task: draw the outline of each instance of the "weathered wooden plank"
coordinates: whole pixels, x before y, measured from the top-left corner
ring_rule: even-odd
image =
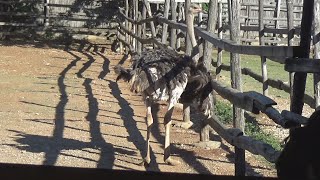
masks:
[[[308,118],[302,116],[298,114],[285,110],[284,109],[281,113],[281,114],[285,119],[289,119],[296,122],[296,123],[306,125],[308,121]]]
[[[214,116],[213,118],[207,119],[204,121],[208,124],[224,139],[230,144],[239,148],[247,150],[252,153],[255,154],[263,156],[264,158],[270,162],[276,162],[277,159],[280,154],[281,153],[270,146],[270,145],[257,140],[252,139],[251,137],[245,136],[243,135],[242,131],[236,128],[227,128],[219,121],[218,117]]]
[[[173,49],[169,46],[165,45],[158,41],[154,38],[150,38],[144,39],[140,37],[137,36],[130,31],[125,28],[122,24],[119,24],[119,26],[121,29],[121,31],[123,31],[131,36],[136,39],[143,44],[155,44],[160,47],[163,48]]]
[[[309,58],[310,50],[311,37],[312,21],[313,16],[314,0],[309,0],[304,2],[303,12],[301,24],[300,45],[300,50],[296,56],[300,58]],[[303,113],[302,112],[304,103],[303,102],[303,98],[305,90],[307,74],[302,72],[296,72],[294,76],[293,90],[292,97],[291,105],[290,107],[292,112],[299,114]]]
[[[186,49],[185,51],[186,55],[192,56],[191,55],[192,51],[192,47],[191,40],[188,33],[186,33],[185,42]],[[187,12],[190,5],[191,4],[191,0],[185,0],[184,8],[185,16],[185,21],[187,21],[188,15],[187,16],[188,12]],[[187,27],[185,24],[186,30],[185,28],[185,32],[187,32]]]
[[[313,30],[313,37],[314,55],[314,59],[320,59],[320,39],[319,35],[320,31],[320,8],[319,10],[320,5],[320,1],[315,1],[314,8]],[[320,75],[319,73],[315,73],[314,76],[314,89],[315,107],[318,109],[320,105]]]
[[[218,8],[218,0],[211,0],[209,4],[209,17],[208,21],[207,30],[209,32],[214,33],[216,25]],[[212,44],[206,41],[204,43],[204,50],[203,61],[205,65],[205,67],[209,70],[211,69],[212,53],[212,48],[213,48]]]
[[[218,36],[221,40],[223,35],[223,31],[222,27],[223,25],[222,18],[223,11],[222,7],[222,3],[220,1],[218,4],[218,24],[217,22],[218,26]],[[216,75],[217,79],[219,76],[220,70],[219,72],[220,66],[221,64],[222,66],[222,50],[223,50],[222,48],[218,48],[217,59],[217,64]]]
[[[260,46],[264,46],[265,45],[264,38],[264,18],[265,14],[264,11],[264,7],[263,0],[259,0],[259,42]],[[262,90],[264,95],[268,95],[268,89],[267,78],[268,80],[267,71],[267,65],[266,58],[265,56],[261,56],[261,62],[262,80]]]
[[[195,27],[195,33],[199,36],[210,42],[215,46],[222,49],[227,51],[241,54],[256,55],[262,56],[279,57],[292,57],[293,55],[293,50],[295,46],[291,47],[283,46],[263,46],[265,47],[257,46],[239,45],[232,41],[218,38],[215,34],[208,32],[201,28],[197,27]],[[152,21],[156,19],[157,20],[162,23],[166,23],[168,24],[173,28],[179,29],[186,32],[186,25],[182,23],[176,23],[170,20],[164,18],[160,16],[155,16],[151,18],[148,18],[139,22],[136,22],[130,19],[128,19],[130,22],[135,23],[141,24],[143,23]]]
[[[265,99],[268,97],[263,97],[263,95],[259,95],[259,97],[254,91],[254,96],[252,92],[246,92],[242,93],[239,91],[235,89],[227,87],[219,82],[215,80],[211,80],[211,85],[212,83],[213,88],[220,96],[229,101],[236,106],[245,110],[255,113],[257,113],[258,110],[264,113],[271,119],[276,123],[280,125],[285,128],[287,128],[298,125],[297,124],[297,122],[293,120],[284,118],[276,109],[271,106],[275,104],[275,102],[270,99]]]
[[[287,58],[285,62],[285,70],[289,72],[295,72],[312,73],[320,73],[320,59],[316,59],[300,58]]]
[[[174,49],[176,49],[177,43],[177,30],[173,28],[171,28],[170,35],[170,46]],[[173,22],[176,22],[177,20],[177,3],[173,0],[171,0],[171,18]]]
[[[150,3],[146,0],[143,1],[145,8],[146,6],[147,12],[147,14],[151,19],[152,15],[150,4]],[[151,30],[152,36],[153,37],[155,38],[156,36],[156,31],[155,26],[153,21],[150,21]]]
[[[209,3],[210,0],[191,0],[192,3]],[[166,1],[164,0],[148,0],[148,2],[153,3],[163,3]],[[175,2],[186,2],[183,0],[175,0]]]
[[[268,108],[274,105],[278,105],[277,104],[275,101],[268,97],[257,92],[253,91],[250,91],[245,93],[246,95],[247,96],[253,99],[254,99],[254,108],[257,110],[253,109],[253,112],[256,113],[259,111],[264,111]]]
[[[161,42],[164,44],[168,43],[167,42],[167,38],[168,24],[164,23],[162,27],[162,38]],[[164,12],[163,14],[164,18],[168,19],[169,15],[170,5],[170,0],[165,0],[165,5]]]

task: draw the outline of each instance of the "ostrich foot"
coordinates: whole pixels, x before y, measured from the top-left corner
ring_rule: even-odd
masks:
[[[151,161],[150,158],[145,158],[138,164],[141,166],[149,167]]]
[[[192,127],[193,123],[194,122],[189,121],[187,122],[174,122],[173,125],[175,127],[186,129],[188,129]]]
[[[169,158],[165,160],[165,163],[169,165],[174,166],[181,164],[181,162],[177,160],[171,159],[173,158]]]

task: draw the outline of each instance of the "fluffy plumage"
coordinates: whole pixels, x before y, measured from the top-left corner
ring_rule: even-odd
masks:
[[[132,57],[133,63],[131,69],[124,69],[118,66],[115,67],[115,71],[118,75],[117,79],[122,78],[129,81],[131,91],[141,94],[144,98],[147,110],[147,132],[146,155],[144,159],[144,164],[147,165],[150,163],[150,133],[153,120],[151,110],[151,105],[153,101],[167,101],[169,102],[167,111],[164,117],[165,130],[164,161],[169,164],[174,165],[178,162],[170,158],[170,138],[171,118],[174,106],[179,100],[183,103],[197,103],[197,107],[207,116],[211,116],[211,111],[213,104],[210,92],[212,91],[210,80],[210,75],[202,64],[198,65],[197,58],[192,59],[188,56],[178,54],[174,51],[169,49],[159,48],[161,49],[146,50],[139,54]],[[192,46],[196,47],[195,37],[193,29],[193,19],[195,14],[201,11],[201,8],[197,5],[193,4],[189,6],[188,17],[189,20],[187,24],[188,28],[188,33],[191,38]]]
[[[169,103],[167,112],[165,116],[165,124],[169,121],[171,121],[171,116],[174,105],[179,102],[186,104],[196,104],[196,107],[207,116],[211,116],[212,111],[211,110],[214,104],[211,92],[213,90],[210,82],[211,76],[202,64],[196,66],[190,57],[188,56],[179,55],[169,50],[162,49],[148,50],[144,51],[139,55],[132,56],[133,63],[131,69],[127,69],[123,68],[119,65],[115,67],[115,71],[118,75],[117,79],[123,79],[129,82],[131,92],[140,93],[146,102],[147,108],[147,124],[151,126],[153,120],[151,114],[150,103],[156,101],[168,101]],[[165,154],[165,161],[170,164],[174,164],[167,154]],[[150,160],[147,154],[145,161],[145,163],[149,164]]]

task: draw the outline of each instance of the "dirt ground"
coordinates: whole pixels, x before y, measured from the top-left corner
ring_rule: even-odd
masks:
[[[151,142],[152,151],[151,155],[152,161],[150,167],[139,166],[144,153],[146,130],[145,119],[145,108],[141,97],[130,92],[127,84],[121,81],[115,82],[113,67],[122,60],[123,55],[112,53],[108,48],[88,45],[76,46],[72,49],[66,50],[62,47],[38,43],[10,43],[0,42],[0,101],[2,105],[0,109],[0,135],[1,139],[0,152],[0,163],[11,163],[45,165],[133,170],[228,175],[234,175],[234,161],[233,148],[217,136],[212,137],[223,144],[219,148],[210,150],[194,146],[199,140],[199,128],[195,127],[188,130],[173,127],[172,134],[172,151],[174,158],[179,160],[182,164],[175,166],[166,165],[163,161],[163,144],[164,140],[162,119],[165,106],[160,105],[158,114],[159,122],[154,125]],[[260,157],[246,153],[247,176],[276,176],[275,168]],[[181,109],[174,112],[174,121],[182,121]]]

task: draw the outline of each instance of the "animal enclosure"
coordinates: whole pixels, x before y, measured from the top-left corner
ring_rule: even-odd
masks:
[[[206,25],[202,27],[201,13],[198,17],[199,26],[194,29],[200,40],[199,47],[204,48],[199,52],[202,57],[207,68],[211,68],[211,52],[212,45],[218,49],[216,68],[217,76],[221,69],[227,69],[231,71],[231,88],[214,79],[211,80],[211,84],[219,95],[228,100],[234,105],[234,129],[227,129],[216,116],[206,121],[220,136],[236,147],[236,154],[239,158],[236,162],[236,175],[244,174],[244,149],[262,156],[271,162],[275,162],[280,153],[267,144],[255,140],[243,134],[244,126],[243,110],[255,113],[264,113],[272,120],[284,128],[289,128],[305,123],[307,119],[299,115],[302,111],[301,100],[316,108],[315,98],[304,94],[304,89],[296,89],[299,83],[296,79],[290,79],[291,83],[287,84],[281,81],[268,78],[266,63],[267,59],[282,64],[287,63],[286,70],[290,72],[298,71],[287,68],[292,64],[288,58],[301,57],[304,51],[309,53],[310,38],[304,35],[310,32],[310,19],[307,19],[307,12],[301,13],[303,4],[299,2],[286,1],[268,2],[260,1],[256,2],[230,1],[226,3],[215,1],[210,1]],[[181,7],[181,3],[173,1],[164,1],[163,15],[152,16],[150,5],[150,1],[143,1],[144,5],[140,6],[137,0],[131,4],[127,0],[125,9],[119,11],[126,22],[119,23],[120,41],[126,45],[131,51],[140,53],[143,47],[150,45],[178,49],[181,45],[179,34],[188,30],[183,22],[183,11],[177,7]],[[293,94],[292,98],[291,109],[294,113],[284,110],[280,112],[273,107],[277,103],[268,97],[268,85]],[[256,55],[261,57],[261,76],[247,69],[241,69],[239,54]],[[241,92],[241,74],[248,75],[261,82],[263,95],[257,92]],[[231,53],[230,66],[222,65],[221,54],[223,50]],[[190,55],[195,55],[190,45],[188,36],[185,40],[185,54]],[[162,24],[161,39],[157,38],[155,22]],[[251,44],[257,36],[260,47],[256,45],[244,45],[240,43]],[[146,23],[150,23],[149,33],[145,31]],[[294,52],[303,47],[307,49],[301,49],[301,55]],[[314,7],[309,3],[305,3],[303,7]],[[228,10],[227,17],[224,10],[225,4]],[[222,32],[226,30],[230,30],[226,35]],[[166,34],[170,26],[170,35]],[[254,30],[258,33],[247,33]],[[150,38],[146,38],[148,34],[152,34]],[[268,34],[272,34],[272,38],[268,38]],[[187,7],[190,1],[185,1]],[[228,21],[223,24],[223,18]],[[281,43],[283,46],[273,46]],[[305,45],[300,42],[309,42]],[[310,54],[304,54],[308,58]],[[284,39],[278,41],[280,37]]]
[[[318,39],[313,34],[314,42],[311,43],[311,20],[313,5],[310,1],[294,0],[296,1],[285,0],[270,1],[254,0],[220,1],[216,0],[206,1],[199,1],[204,9],[207,5],[207,12],[199,13],[195,22],[197,24],[194,29],[197,37],[199,52],[194,51],[187,33],[185,9],[192,1],[159,0],[155,1],[148,0],[116,1],[40,0],[26,0],[22,1],[0,1],[0,33],[3,38],[19,36],[30,38],[46,36],[52,37],[56,33],[77,38],[76,35],[94,35],[108,38],[116,34],[123,52],[140,53],[145,49],[160,48],[166,48],[201,59],[208,70],[219,76],[220,70],[231,71],[231,85],[223,83],[221,79],[211,79],[210,83],[214,88],[215,92],[234,105],[233,128],[227,127],[215,116],[204,121],[208,126],[204,126],[201,132],[201,138],[203,142],[209,141],[209,126],[236,149],[235,154],[235,175],[242,175],[246,173],[244,151],[260,155],[273,164],[281,153],[269,145],[244,134],[245,120],[243,116],[244,111],[256,114],[261,113],[280,126],[287,129],[305,124],[307,119],[301,115],[303,105],[306,104],[315,109],[319,106],[318,67],[317,61],[310,60],[310,44],[314,50],[315,58],[319,58],[317,45]],[[291,107],[287,110],[281,110],[274,108],[277,102],[268,96],[269,87],[277,88],[291,94]],[[268,71],[273,71],[267,66],[266,61],[273,61],[281,66],[291,74],[288,82],[268,77]],[[241,66],[240,54],[259,56],[261,60],[261,74]],[[242,92],[242,82],[241,77],[244,75],[249,76],[261,83],[261,91]],[[315,97],[305,94],[305,87],[306,73],[315,73]],[[98,102],[93,96],[90,89],[91,80],[87,79],[82,85],[87,93],[85,97],[97,103],[90,104],[89,108],[94,109]],[[56,82],[60,83],[59,90],[62,97],[68,96],[65,90],[65,86],[62,74]],[[81,78],[82,72],[95,61],[85,52],[83,55],[90,59],[78,73],[78,78]],[[115,83],[108,78],[107,86],[111,83],[117,100],[124,101],[119,93],[120,89],[114,90]],[[186,108],[184,112],[184,122],[190,121],[190,109]],[[224,52],[232,53],[228,59],[222,59]],[[213,58],[212,49],[217,50],[217,56]],[[67,105],[68,99],[58,103]],[[73,56],[75,63],[79,60],[78,56]],[[139,145],[131,136],[133,145]],[[70,70],[73,64],[67,65],[66,70]],[[226,61],[230,61],[230,65],[224,65]],[[99,65],[105,65],[102,59]],[[310,11],[302,11],[308,7]],[[95,115],[96,111],[89,111]],[[125,106],[129,111],[131,107]],[[315,29],[315,34],[320,30]],[[110,143],[104,146],[110,147]],[[316,25],[319,20],[315,20]]]

